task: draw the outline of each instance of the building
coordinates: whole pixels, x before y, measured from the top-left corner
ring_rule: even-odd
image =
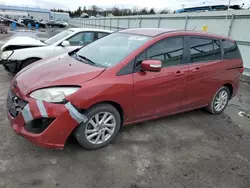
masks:
[[[58,20],[68,21],[70,18],[69,13],[61,12],[51,12],[51,19]]]
[[[51,14],[50,10],[46,9],[35,8],[27,7],[9,6],[4,5],[0,5],[0,15],[8,17],[14,19],[29,17],[27,18],[33,18],[39,20],[50,20],[51,16]]]

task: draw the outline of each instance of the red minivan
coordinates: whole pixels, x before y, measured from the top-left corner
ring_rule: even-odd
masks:
[[[80,145],[87,149],[97,149],[108,145],[117,135],[122,126],[199,108],[205,107],[213,114],[219,114],[225,109],[230,99],[236,95],[239,85],[239,80],[243,70],[243,62],[236,42],[229,38],[200,32],[162,29],[130,29],[119,31],[92,43],[82,48],[66,54],[48,59],[45,59],[27,67],[17,74],[11,83],[7,101],[8,117],[14,130],[32,142],[45,147],[62,149],[69,135],[73,134]]]

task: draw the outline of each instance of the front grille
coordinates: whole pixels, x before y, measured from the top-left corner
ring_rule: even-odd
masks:
[[[22,109],[29,103],[21,99],[10,90],[9,89],[7,100],[7,107],[8,111],[12,117],[17,117],[20,109]]]

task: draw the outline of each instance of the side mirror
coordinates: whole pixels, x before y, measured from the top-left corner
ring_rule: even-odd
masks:
[[[65,47],[70,46],[70,42],[68,41],[63,41],[61,44],[61,46]]]
[[[159,60],[145,60],[141,63],[141,67],[142,71],[158,72],[160,72],[162,67],[162,62]]]

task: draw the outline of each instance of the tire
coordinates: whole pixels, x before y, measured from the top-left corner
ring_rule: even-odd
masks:
[[[220,88],[215,94],[212,100],[207,108],[208,111],[213,114],[219,114],[223,112],[227,106],[230,98],[230,89],[229,91],[228,87],[224,86]],[[221,93],[223,93],[227,95],[226,99],[224,100],[223,100],[221,108],[216,108],[216,103],[218,103],[218,99]]]
[[[89,120],[85,123],[81,123],[77,128],[74,133],[74,135],[79,144],[85,149],[94,150],[107,146],[109,144],[115,139],[119,132],[121,125],[121,117],[119,113],[115,107],[109,104],[99,104],[87,110],[86,114]],[[100,125],[100,126],[96,125],[95,124],[96,128],[92,125],[97,123],[96,122],[95,116],[98,115],[99,123],[100,121],[105,116],[103,115],[108,113],[106,121],[109,117],[112,117],[112,119],[106,123],[110,125],[115,124],[115,127],[107,127],[104,125]],[[106,127],[110,130],[112,130],[112,134],[108,131],[106,131]],[[86,130],[90,131],[94,131],[90,133],[85,132],[87,131]],[[91,135],[96,135],[92,138],[90,138]],[[102,135],[103,134],[106,136],[102,137]],[[100,139],[105,138],[103,141]],[[102,131],[105,133],[100,133]],[[98,140],[98,138],[99,134],[100,136]],[[95,142],[98,141],[97,143],[92,143]],[[103,129],[100,127],[103,126]],[[106,139],[105,137],[107,137],[107,141]]]
[[[36,61],[41,60],[36,58],[32,58],[30,59],[25,60],[21,65],[20,64],[19,71],[26,67],[27,66],[35,62]]]

